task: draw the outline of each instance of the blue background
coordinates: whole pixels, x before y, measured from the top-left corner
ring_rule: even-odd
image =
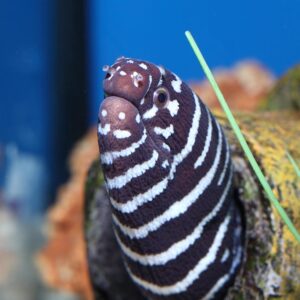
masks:
[[[140,1],[136,0],[126,1],[117,0],[111,1],[104,1],[94,0],[90,2],[88,19],[89,23],[89,43],[90,87],[92,103],[91,110],[91,122],[95,121],[95,116],[102,94],[99,75],[102,65],[111,63],[119,56],[125,56],[144,59],[163,65],[176,73],[185,80],[199,78],[203,75],[198,64],[184,35],[185,30],[190,30],[197,41],[211,67],[222,66],[230,66],[239,60],[251,58],[258,60],[277,75],[281,74],[291,66],[299,62],[300,52],[300,28],[299,24],[300,10],[300,1],[296,0],[252,1],[194,1],[190,0],[180,1]]]
[[[96,123],[98,108],[103,96],[101,82],[103,77],[102,66],[113,63],[116,58],[123,55],[147,60],[163,65],[175,72],[184,80],[204,78],[202,72],[184,35],[184,31],[188,29],[192,32],[211,67],[230,66],[242,59],[256,59],[278,76],[298,62],[300,54],[300,28],[299,24],[300,4],[299,0],[249,1],[165,1],[77,0],[1,0],[0,5],[0,93],[0,202],[12,203],[27,215],[41,211],[53,201],[55,189],[67,178],[66,158],[74,142],[81,136],[88,126]]]

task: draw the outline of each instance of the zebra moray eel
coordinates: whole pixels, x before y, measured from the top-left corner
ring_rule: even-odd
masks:
[[[104,67],[106,74],[103,85],[105,96],[99,111],[98,137],[101,161],[112,209],[115,235],[123,254],[126,268],[130,276],[148,299],[222,299],[234,279],[242,260],[242,239],[243,231],[240,211],[233,194],[233,169],[229,145],[220,126],[208,109],[191,89],[178,76],[162,67],[143,61],[121,57],[111,66]]]

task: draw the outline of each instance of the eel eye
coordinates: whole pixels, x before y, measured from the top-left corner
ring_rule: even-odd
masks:
[[[158,108],[162,108],[166,106],[167,103],[170,99],[170,95],[167,89],[162,87],[160,87],[154,92],[153,99],[154,103]]]

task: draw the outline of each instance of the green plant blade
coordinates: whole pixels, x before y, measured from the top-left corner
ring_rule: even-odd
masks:
[[[212,73],[207,64],[194,39],[190,32],[186,30],[185,34],[202,68],[214,91],[225,113],[244,152],[259,181],[266,193],[269,199],[280,215],[288,227],[291,232],[300,244],[300,235],[291,220],[288,216],[284,209],[280,204],[273,192],[262,171],[254,157],[230,109],[219,87],[214,78]]]
[[[288,151],[286,153],[288,158],[290,161],[298,177],[300,177],[300,169],[296,162]]]

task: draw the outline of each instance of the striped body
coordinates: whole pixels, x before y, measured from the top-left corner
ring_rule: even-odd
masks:
[[[107,96],[100,107],[98,132],[102,166],[112,207],[115,234],[124,256],[124,261],[129,274],[145,295],[150,299],[222,299],[233,280],[242,260],[242,230],[240,214],[232,193],[232,165],[229,146],[221,128],[209,111],[191,89],[174,74],[162,68],[146,62],[121,58],[111,67],[106,68],[107,73],[104,83],[104,90]]]

